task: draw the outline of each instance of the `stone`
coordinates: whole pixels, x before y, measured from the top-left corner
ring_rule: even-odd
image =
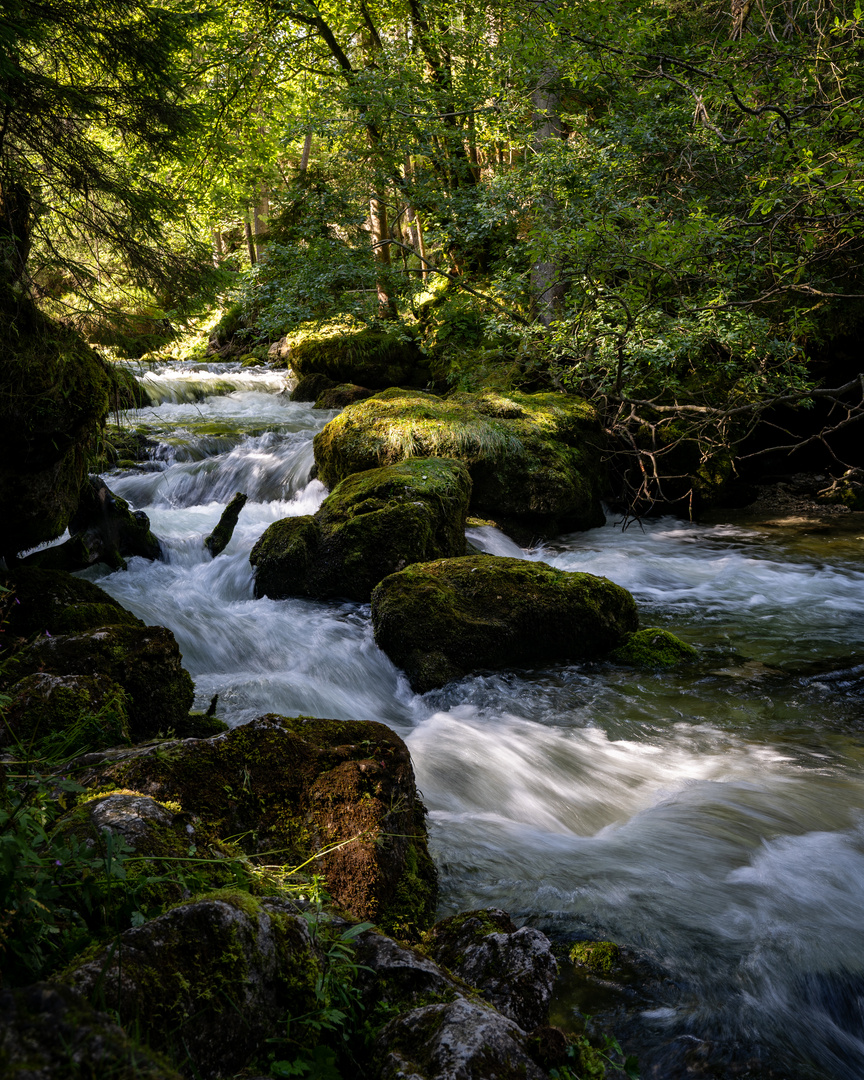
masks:
[[[309,871],[322,874],[333,900],[356,917],[373,921],[384,929],[415,937],[432,923],[437,895],[437,875],[426,846],[425,811],[416,789],[409,753],[403,741],[382,723],[328,720],[305,717],[287,718],[269,714],[228,732],[208,739],[177,740],[90,755],[77,759],[81,784],[137,791],[162,801],[177,800],[185,813],[200,816],[215,837],[238,837],[238,844],[251,856],[266,855],[265,861],[296,867],[323,851]]]
[[[518,1077],[522,1080],[547,1080],[547,1075],[531,1057],[529,1037],[519,1026],[487,1004],[459,996],[452,1002],[425,1005],[399,1016],[385,1026],[377,1038],[373,1054],[374,1069],[372,1075],[378,1080],[508,1080]]]
[[[71,537],[63,544],[35,552],[22,561],[26,564],[48,569],[72,571],[82,570],[98,563],[105,563],[113,569],[126,569],[126,557],[138,556],[151,560],[159,559],[161,552],[159,541],[150,530],[149,517],[142,511],[132,511],[126,501],[113,493],[99,476],[90,475],[81,488],[78,506],[69,523]]]
[[[38,671],[17,682],[9,690],[9,703],[5,710],[5,724],[0,725],[0,747],[15,741],[28,744],[51,737],[60,741],[65,755],[87,749],[112,746],[131,741],[127,697],[121,685],[103,675],[54,675]]]
[[[542,562],[479,554],[412,565],[380,582],[372,594],[372,623],[377,644],[406,675],[415,692],[422,693],[480,669],[555,663],[596,657],[619,646],[639,626],[635,602],[629,592],[605,578],[555,569]]]
[[[465,462],[474,483],[470,513],[495,519],[504,526],[509,517],[537,536],[567,529],[588,529],[606,522],[599,497],[606,483],[601,458],[603,436],[594,409],[582,399],[555,393],[501,395],[490,390],[475,394],[455,393],[445,399],[416,390],[390,389],[348,407],[315,436],[314,447],[319,479],[330,488],[350,474],[417,456],[444,456]]]
[[[307,402],[316,402],[320,395],[338,384],[326,376],[316,372],[313,372],[300,378],[289,396],[292,401]]]
[[[168,628],[110,624],[88,632],[61,634],[39,638],[15,655],[15,671],[22,676],[46,671],[58,675],[103,675],[121,686],[128,695],[128,713],[131,737],[136,740],[152,737],[186,721],[194,699],[194,684],[181,663],[182,658],[174,636]]]
[[[61,570],[48,570],[27,566],[19,566],[5,575],[4,586],[14,594],[13,602],[8,609],[5,633],[7,642],[28,637],[34,634],[57,634],[95,629],[101,626],[115,624],[143,627],[144,623],[96,584]]]
[[[47,318],[26,295],[6,289],[0,297],[0,552],[10,565],[18,553],[61,535],[77,507],[79,490],[86,475],[88,455],[94,450],[109,408],[109,395],[113,380],[105,363],[74,329]]]
[[[236,1073],[255,1053],[260,1053],[266,1039],[283,1031],[287,1016],[299,1017],[316,1009],[315,983],[321,960],[305,919],[283,900],[256,900],[248,894],[224,890],[174,908],[139,927],[126,930],[118,939],[68,970],[63,979],[82,994],[97,993],[125,1025],[135,1025],[153,1048],[166,1053],[204,1080]]]
[[[552,991],[557,977],[558,967],[548,938],[538,930],[527,926],[517,929],[507,914],[498,908],[463,913],[436,923],[424,938],[424,946],[429,955],[476,989],[501,1013],[529,1032],[547,1022]]]
[[[316,399],[314,407],[318,409],[342,409],[355,402],[369,398],[373,392],[367,388],[350,383],[341,383],[328,388],[321,392]]]
[[[411,459],[392,466],[352,475],[335,487],[315,515],[284,519],[268,527],[253,549],[249,558],[256,571],[255,595],[276,598],[298,595],[322,598],[340,596],[366,602],[380,580],[412,563],[462,555],[466,549],[464,530],[472,482],[463,464],[448,459]]]
[[[643,668],[667,668],[696,659],[698,655],[697,650],[668,631],[654,627],[641,629],[630,635],[624,643],[610,655],[611,660],[631,666]]]
[[[82,995],[65,985],[42,982],[24,988],[0,990],[0,1075],[9,1080],[88,1080],[98,1077],[114,1080],[180,1080],[180,1074],[159,1054],[131,1038],[106,1013],[96,1011]]]
[[[211,556],[215,558],[226,548],[232,537],[238,521],[240,513],[247,501],[248,496],[244,493],[237,492],[230,501],[223,512],[217,525],[211,534],[205,538],[204,545],[210,552]]]
[[[309,338],[291,347],[289,359],[291,368],[298,377],[302,378],[313,373],[326,376],[335,384],[350,383],[374,389],[382,389],[403,384],[424,385],[429,378],[428,361],[411,335],[403,328],[384,331],[365,329],[355,333],[322,338]]]

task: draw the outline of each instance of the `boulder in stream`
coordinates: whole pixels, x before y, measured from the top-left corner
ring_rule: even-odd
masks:
[[[355,333],[319,338],[311,337],[291,347],[289,355],[290,367],[300,379],[312,374],[325,375],[333,384],[348,383],[378,389],[406,384],[421,386],[427,382],[430,376],[427,357],[423,354],[413,336],[404,329],[382,330],[364,329]]]
[[[505,525],[510,517],[524,530],[543,535],[566,529],[585,529],[604,524],[605,517],[599,500],[605,477],[601,461],[602,433],[593,408],[585,400],[556,393],[455,393],[444,399],[422,391],[389,389],[366,400],[352,404],[315,436],[314,445],[319,478],[330,488],[351,474],[417,456],[439,456],[463,460],[473,478],[472,513],[493,518]]]
[[[351,475],[336,486],[315,515],[284,519],[271,525],[254,546],[249,560],[256,569],[255,595],[279,598],[290,596],[344,597],[367,602],[380,579],[413,563],[463,555],[466,549],[464,531],[472,480],[461,462],[442,458],[408,459],[398,464]]]
[[[630,635],[624,643],[612,653],[610,659],[630,666],[644,668],[667,668],[696,659],[698,654],[695,648],[682,641],[669,631],[655,627],[641,629]]]
[[[372,621],[376,642],[406,674],[413,689],[420,694],[483,668],[498,668],[592,658],[617,648],[638,626],[637,605],[629,592],[605,578],[555,569],[544,563],[485,554],[415,564],[382,580],[372,594]]]
[[[101,626],[88,632],[60,634],[38,638],[15,656],[15,671],[20,677],[47,671],[56,675],[105,676],[123,688],[128,696],[128,713],[132,739],[149,738],[186,722],[195,695],[191,677],[182,666],[178,645],[171,631],[163,627],[149,627],[115,623]]]
[[[90,475],[82,486],[77,509],[69,522],[70,538],[62,544],[35,552],[23,560],[25,564],[47,569],[78,571],[101,562],[115,569],[125,569],[127,557],[139,556],[152,560],[159,558],[161,553],[159,541],[150,530],[149,517],[142,511],[132,511],[126,501],[113,493],[99,476]]]
[[[265,861],[298,867],[319,852],[326,851],[309,870],[323,874],[328,892],[339,905],[359,918],[369,918],[385,929],[416,936],[431,924],[437,895],[437,877],[426,844],[425,811],[416,789],[409,753],[402,739],[381,723],[289,717],[268,714],[229,732],[207,739],[176,740],[89,755],[78,760],[82,784],[137,791],[162,801],[177,800],[186,813],[200,816],[215,837],[234,837],[250,856],[267,853]]]

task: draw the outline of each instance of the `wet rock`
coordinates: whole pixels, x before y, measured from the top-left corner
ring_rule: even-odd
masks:
[[[6,291],[0,301],[0,553],[10,559],[22,551],[61,535],[77,506],[78,494],[86,473],[87,456],[95,446],[108,410],[112,380],[104,363],[77,332],[47,318],[25,295]]]
[[[82,487],[78,507],[69,524],[71,536],[64,544],[37,552],[27,558],[24,562],[47,569],[78,571],[101,562],[115,569],[125,569],[127,557],[139,556],[151,560],[159,559],[161,552],[159,542],[150,530],[149,517],[142,511],[132,511],[126,501],[112,493],[101,477],[90,475]]]
[[[105,625],[86,633],[73,633],[39,638],[16,655],[16,672],[22,676],[43,672],[61,675],[102,675],[120,685],[127,692],[130,730],[133,739],[148,738],[184,722],[188,716],[194,696],[192,679],[182,666],[179,649],[171,631],[165,628],[127,625]]]
[[[369,398],[373,392],[367,388],[350,383],[341,383],[324,390],[315,401],[315,409],[342,409],[355,402]]]
[[[245,493],[238,492],[232,498],[225,509],[212,533],[205,538],[204,544],[214,558],[222,552],[231,540],[239,518],[239,514],[245,505],[248,497]]]
[[[290,396],[292,401],[307,402],[315,402],[323,393],[337,385],[333,380],[322,374],[313,372],[300,378]]]
[[[517,1077],[527,1080],[546,1080],[547,1075],[535,1062],[530,1053],[530,1040],[521,1028],[486,1004],[459,997],[452,1002],[426,1005],[396,1018],[383,1029],[375,1044],[374,1060],[377,1066],[372,1074],[381,1080],[506,1080]]]
[[[367,602],[375,586],[383,578],[413,563],[462,555],[465,550],[464,528],[471,487],[470,477],[462,463],[442,458],[411,459],[396,465],[352,475],[337,485],[314,516],[284,519],[270,526],[252,550],[250,561],[256,569],[255,595],[276,598],[297,595],[320,597],[342,596]]]
[[[403,1012],[429,1002],[430,998],[437,1000],[454,1000],[456,996],[465,995],[470,992],[468,987],[451,977],[440,965],[417,949],[396,941],[376,931],[368,931],[356,938],[355,960],[359,967],[356,983],[365,1011],[370,1014],[379,1006],[400,1007]]]
[[[59,737],[66,736],[65,751],[70,752],[107,747],[130,741],[130,730],[127,696],[120,685],[104,675],[54,675],[41,672],[28,676],[12,686],[9,691],[10,700],[5,712],[5,724],[0,727],[0,747],[15,741],[28,744],[50,736]]]
[[[528,1032],[547,1021],[550,1001],[558,970],[549,939],[538,930],[528,927],[517,929],[506,913],[497,908],[459,914],[436,924],[424,939],[425,947],[431,956],[480,992],[499,1011]]]
[[[248,854],[268,853],[265,861],[298,866],[320,850],[342,843],[314,863],[334,901],[360,919],[370,919],[386,930],[415,935],[431,925],[437,894],[436,873],[426,846],[425,811],[417,793],[409,754],[401,738],[380,723],[285,717],[269,714],[227,733],[207,739],[175,741],[90,755],[79,760],[81,783],[140,791],[161,801],[177,800],[187,814],[199,815],[217,837],[235,837]]]
[[[0,1074],[12,1080],[89,1080],[95,1077],[109,1077],[113,1080],[180,1080],[180,1074],[159,1054],[131,1038],[105,1013],[96,1011],[83,996],[67,986],[49,983],[37,983],[27,988],[0,991]]]
[[[590,658],[614,649],[639,626],[635,603],[630,593],[604,578],[554,569],[543,563],[486,555],[474,555],[413,565],[384,579],[372,593],[372,621],[376,642],[406,674],[415,692],[423,693],[476,670]]]
[[[416,456],[443,456],[463,461],[473,480],[471,513],[494,518],[503,524],[511,517],[535,535],[602,525],[605,520],[599,498],[605,482],[600,456],[602,435],[594,410],[584,400],[555,393],[502,395],[491,391],[476,394],[456,393],[444,399],[419,391],[391,389],[348,407],[314,438],[315,456],[321,481],[331,488],[348,475]]]
[[[103,436],[94,460],[94,469],[98,472],[107,471],[117,468],[127,468],[150,460],[152,452],[157,448],[158,443],[140,432],[109,424]],[[140,393],[144,400],[139,404],[147,404],[146,394]]]
[[[124,1024],[135,1024],[150,1045],[180,1061],[188,1074],[205,1078],[231,1075],[243,1067],[254,1053],[260,1053],[266,1039],[284,1031],[286,1017],[306,1015],[316,1007],[315,980],[319,970],[319,958],[306,921],[281,900],[255,900],[249,894],[225,891],[177,907],[140,927],[125,931],[118,940],[70,970],[63,978],[82,994],[98,992]]]
[[[667,668],[696,659],[698,655],[697,650],[668,631],[652,627],[639,630],[629,636],[624,644],[612,653],[610,659],[620,663],[642,668]]]
[[[404,329],[383,331],[365,329],[356,333],[325,338],[309,338],[292,347],[290,353],[290,366],[300,378],[314,373],[326,376],[335,383],[350,383],[375,389],[382,389],[403,384],[424,385],[429,379],[428,361],[413,338]]]
[[[59,570],[46,570],[23,565],[6,574],[4,585],[14,593],[13,601],[8,607],[6,626],[6,641],[24,638],[34,634],[57,634],[94,629],[103,625],[116,624],[143,627],[144,623],[96,584]]]

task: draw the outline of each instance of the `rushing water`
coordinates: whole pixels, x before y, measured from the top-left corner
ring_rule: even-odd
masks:
[[[864,710],[862,535],[816,537],[754,527],[705,527],[668,520],[575,534],[528,553],[491,527],[468,531],[478,548],[606,575],[634,592],[643,624],[666,626],[701,649],[700,664],[672,673],[637,672],[603,663],[481,674],[420,697],[374,644],[367,607],[353,603],[253,600],[249,549],[267,525],[284,516],[314,512],[327,492],[311,475],[311,438],[333,415],[289,400],[280,374],[211,367],[181,365],[140,374],[152,404],[128,417],[159,444],[147,469],[109,475],[111,488],[147,513],[165,548],[165,562],[131,561],[127,572],[100,577],[100,583],[138,616],[173,629],[203,705],[218,691],[221,715],[234,725],[265,711],[384,721],[406,738],[429,812],[430,838],[442,879],[442,914],[469,907],[497,905],[560,936],[594,933],[628,944],[663,968],[676,988],[665,1006],[644,1010],[640,1021],[654,1046],[705,1037],[739,1049],[739,1064],[757,1055],[768,1076],[864,1077]],[[226,553],[211,561],[201,543],[236,490],[250,496]],[[651,1075],[664,1076],[661,1054],[649,1049]]]

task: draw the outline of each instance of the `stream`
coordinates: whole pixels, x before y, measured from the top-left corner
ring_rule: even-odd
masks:
[[[679,1049],[708,1038],[729,1052],[731,1077],[758,1065],[761,1076],[859,1079],[864,1073],[864,692],[862,536],[840,530],[815,534],[743,524],[704,526],[668,519],[565,536],[528,552],[491,527],[469,529],[469,540],[483,550],[607,576],[635,594],[643,625],[664,626],[700,649],[700,662],[671,673],[643,672],[597,662],[479,675],[419,697],[373,641],[368,604],[253,598],[249,549],[270,522],[317,510],[327,490],[310,477],[313,435],[336,414],[289,401],[283,373],[224,364],[173,365],[137,372],[152,404],[127,414],[126,421],[159,443],[145,468],[105,474],[110,488],[147,514],[165,549],[165,562],[132,559],[126,573],[87,572],[137,616],[172,629],[197,687],[197,709],[219,693],[219,715],[235,726],[265,712],[383,721],[406,739],[429,814],[430,845],[441,874],[441,916],[469,908],[496,906],[558,938],[611,937],[658,966],[667,997],[638,1016],[640,1036],[649,1050],[642,1076],[664,1077]],[[213,561],[201,544],[236,490],[250,496],[228,549]]]

